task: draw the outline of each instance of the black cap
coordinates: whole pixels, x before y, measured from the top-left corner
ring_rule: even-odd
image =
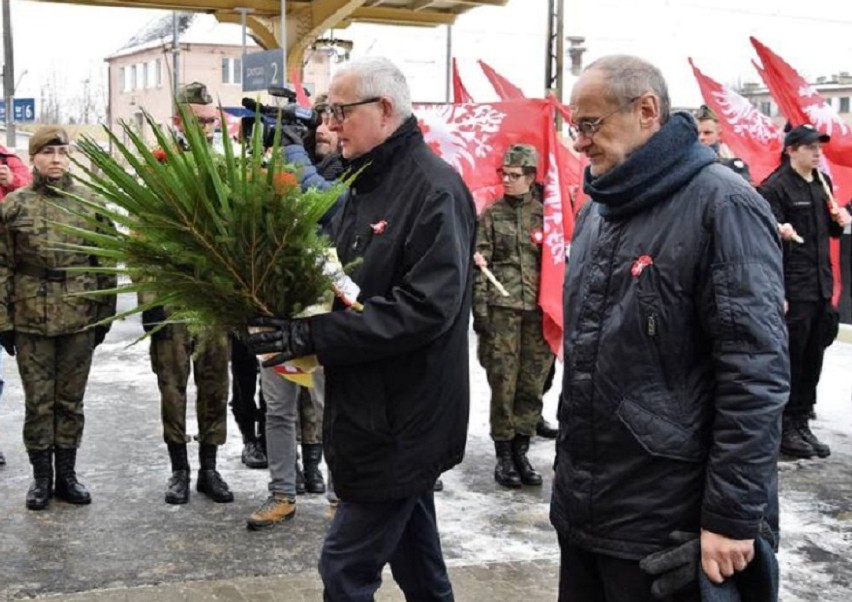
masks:
[[[830,139],[829,135],[822,133],[817,130],[810,124],[804,124],[793,128],[787,133],[784,139],[784,144],[785,148],[791,146],[797,146],[810,144],[818,141],[822,143],[827,143]]]

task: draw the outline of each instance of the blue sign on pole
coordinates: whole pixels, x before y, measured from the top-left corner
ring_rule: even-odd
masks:
[[[14,110],[14,122],[31,122],[35,120],[35,102],[34,98],[15,98],[13,102]],[[0,122],[6,123],[6,108],[4,100],[0,100]]]
[[[281,48],[271,50],[251,53],[243,55],[242,68],[242,91],[265,91],[272,86],[283,86],[287,79],[285,73],[284,52]]]

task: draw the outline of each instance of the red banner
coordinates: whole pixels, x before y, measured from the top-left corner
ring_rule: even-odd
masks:
[[[778,166],[783,145],[783,132],[771,119],[757,110],[748,100],[729,88],[723,86],[701,72],[690,57],[689,61],[699,85],[705,103],[718,117],[724,141],[735,155],[744,161],[748,165],[753,180],[757,185]]]
[[[478,62],[487,78],[494,88],[501,101],[522,100],[526,98],[522,90],[498,73],[491,67],[484,62],[480,60]]]
[[[466,103],[472,103],[474,102],[463,83],[460,77],[457,65],[457,61],[454,57],[452,60],[452,76],[453,98],[453,102],[457,104]]]

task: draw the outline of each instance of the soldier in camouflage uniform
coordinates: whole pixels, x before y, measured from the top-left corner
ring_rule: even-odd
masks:
[[[538,305],[543,229],[543,208],[539,188],[535,183],[538,160],[536,150],[530,145],[515,144],[506,151],[501,172],[505,195],[481,214],[475,249],[510,295],[504,297],[479,270],[474,279],[473,306],[474,329],[479,336],[479,358],[486,371],[492,393],[490,423],[498,461],[495,470],[495,481],[507,487],[519,487],[523,484],[540,486],[543,480],[527,459],[530,437],[534,434],[542,409],[541,395],[547,374],[554,361],[554,357],[542,334],[542,313]]]
[[[196,489],[216,502],[225,503],[234,501],[233,493],[216,469],[218,447],[226,442],[229,349],[227,335],[209,332],[195,337],[184,324],[168,323],[168,308],[157,306],[142,311],[143,328],[152,333],[150,352],[152,369],[156,375],[160,392],[164,439],[169,452],[172,471],[165,494],[165,502],[171,504],[184,504],[189,501],[190,469],[188,460],[186,427],[187,383],[192,368],[197,391],[196,410],[198,424],[199,458],[200,465]],[[213,114],[211,105],[212,99],[203,84],[195,82],[180,88],[176,102],[186,105],[208,131],[208,138],[212,137]],[[151,301],[142,297],[139,302],[145,304]]]
[[[66,272],[65,268],[99,265],[93,256],[59,249],[64,244],[88,244],[79,235],[56,228],[55,222],[85,229],[92,229],[91,218],[104,219],[93,209],[69,197],[70,193],[102,204],[91,191],[73,183],[68,173],[70,142],[67,132],[59,127],[43,127],[33,134],[28,143],[34,178],[32,184],[10,194],[0,208],[0,342],[10,355],[16,355],[25,398],[24,442],[33,468],[34,478],[26,497],[26,507],[36,510],[47,508],[51,494],[72,504],[89,504],[92,496],[76,477],[76,452],[81,442],[84,424],[83,399],[95,347],[103,341],[109,325],[91,326],[115,314],[115,296],[81,296],[88,291],[116,288],[114,275],[85,272]]]

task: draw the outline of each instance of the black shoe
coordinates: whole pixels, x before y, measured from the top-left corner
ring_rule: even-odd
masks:
[[[798,426],[798,419],[784,416],[782,423],[782,433],[780,449],[781,454],[795,458],[808,459],[815,457],[817,453],[813,446],[804,438]]]
[[[199,447],[199,453],[200,467],[196,484],[196,490],[210,497],[214,502],[221,503],[228,503],[233,502],[234,497],[227,484],[216,469],[217,446],[212,444],[201,443]]]
[[[245,443],[242,451],[241,458],[242,463],[248,467],[254,469],[264,469],[268,467],[268,460],[259,442],[255,441],[250,441]]]
[[[522,484],[520,476],[517,471],[512,456],[512,441],[494,441],[497,460],[494,475],[495,481],[502,486],[512,488],[519,488]]]
[[[234,496],[226,483],[216,469],[202,469],[198,471],[198,477],[196,485],[197,491],[206,495],[215,502],[220,503],[229,503],[234,501]]]
[[[807,418],[804,417],[799,420],[799,431],[803,439],[810,444],[819,458],[826,458],[830,456],[831,452],[830,447],[826,444],[820,441],[811,430]]]
[[[165,502],[168,504],[179,505],[188,503],[190,496],[190,476],[188,470],[174,470],[167,484],[167,488],[165,492]]]
[[[34,479],[30,486],[26,496],[26,505],[29,510],[41,510],[46,509],[53,494],[52,489],[53,477],[52,450],[39,450],[35,451],[27,451],[33,468]]]
[[[6,460],[4,455],[1,450],[0,453],[0,466],[6,465]]]
[[[540,417],[536,425],[536,435],[543,438],[551,439],[555,439],[558,434],[558,429],[549,424],[543,417]]]
[[[295,468],[296,480],[296,491],[297,495],[301,495],[306,493],[306,487],[305,476],[302,470],[302,468],[298,460],[296,460]]]
[[[523,435],[517,435],[512,442],[512,455],[514,463],[521,480],[522,484],[532,486],[541,486],[543,481],[542,477],[531,464],[527,456],[529,445],[530,437]]]
[[[444,485],[441,478],[439,477],[435,482],[433,486],[433,492],[440,492],[444,490]]]
[[[76,449],[67,449],[57,448],[55,451],[55,468],[56,472],[54,489],[54,494],[56,498],[72,504],[83,505],[91,503],[91,497],[86,487],[78,481],[75,470],[76,462]]]
[[[303,474],[305,482],[305,488],[308,493],[320,494],[325,493],[326,489],[323,476],[319,468],[322,457],[322,443],[314,444],[302,444],[304,468]]]

